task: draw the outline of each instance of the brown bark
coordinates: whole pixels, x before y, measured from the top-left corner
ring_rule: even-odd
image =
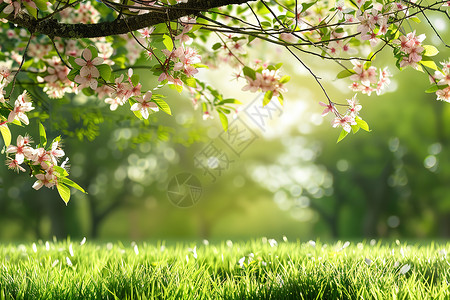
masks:
[[[37,20],[27,14],[10,15],[5,19],[21,27],[26,28],[33,33],[43,34],[52,37],[58,37],[75,39],[84,38],[92,38],[101,37],[124,34],[128,32],[133,31],[165,22],[169,20],[175,20],[181,17],[198,13],[226,5],[237,5],[256,0],[189,0],[188,3],[182,3],[170,6],[158,8],[160,11],[152,11],[145,14],[133,16],[110,22],[102,22],[94,24],[72,24],[60,23],[56,20],[52,18],[41,20]]]

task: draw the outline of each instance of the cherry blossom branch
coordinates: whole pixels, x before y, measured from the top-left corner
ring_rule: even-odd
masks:
[[[7,20],[17,25],[28,29],[33,32],[55,37],[70,38],[76,39],[83,38],[93,38],[124,34],[136,30],[166,22],[168,20],[175,20],[181,17],[193,14],[226,5],[237,4],[244,4],[253,0],[190,0],[189,2],[166,7],[160,12],[151,12],[126,18],[126,21],[123,19],[110,22],[102,22],[94,24],[69,24],[61,23],[54,19],[37,20],[26,14],[11,14],[6,17]]]

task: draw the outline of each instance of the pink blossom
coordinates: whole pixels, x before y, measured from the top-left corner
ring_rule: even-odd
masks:
[[[159,110],[158,106],[153,102],[151,102],[152,93],[153,92],[149,91],[145,93],[143,97],[138,97],[135,99],[139,102],[133,104],[130,109],[133,111],[140,111],[142,116],[144,119],[148,119],[149,115],[149,110],[150,110],[155,112]]]
[[[335,128],[339,126],[343,128],[344,131],[350,132],[351,130],[351,125],[357,125],[356,121],[355,121],[354,117],[347,115],[348,116],[338,117],[337,117],[333,120],[332,125]]]
[[[48,151],[48,153],[53,164],[56,165],[59,158],[64,156],[65,154],[65,153],[59,146],[59,142],[57,141],[53,143],[52,146],[51,150]]]
[[[352,99],[348,99],[347,102],[349,106],[349,107],[348,111],[350,116],[355,117],[358,115],[360,110],[361,110],[362,106],[361,106],[356,98],[356,94],[355,94]]]
[[[333,112],[334,108],[332,103],[327,104],[323,102],[319,102],[319,105],[326,107],[325,108],[322,113],[322,116],[326,116],[329,112]]]
[[[7,164],[8,168],[13,170],[19,173],[19,171],[26,172],[25,168],[23,168],[17,160],[18,159],[14,159],[8,158],[6,161],[6,166]]]
[[[446,102],[450,102],[450,86],[443,89],[441,89],[436,92],[437,98],[437,100],[441,100]]]
[[[96,78],[100,76],[100,74],[98,70],[95,66],[103,63],[103,58],[99,57],[92,59],[92,54],[90,48],[85,48],[82,53],[82,58],[84,59],[78,58],[76,58],[75,61],[78,65],[82,67],[80,71],[80,76],[85,77],[89,75],[92,77]]]
[[[20,134],[17,138],[17,146],[11,145],[7,146],[6,153],[15,153],[15,160],[19,163],[17,164],[22,164],[25,158],[30,159],[34,156],[34,150],[25,143],[25,140]]]
[[[45,174],[39,173],[41,174],[36,174],[35,176],[37,180],[33,185],[32,187],[33,189],[38,190],[43,186],[45,185],[46,187],[50,188],[56,185],[57,184],[57,180],[55,176],[47,173]]]
[[[17,99],[15,102],[15,106],[8,116],[8,122],[12,122],[16,119],[27,125],[29,124],[29,120],[25,113],[30,111],[34,109],[31,102],[30,103],[30,98],[26,91],[24,91]]]

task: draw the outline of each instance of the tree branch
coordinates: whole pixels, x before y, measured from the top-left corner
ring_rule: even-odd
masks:
[[[80,38],[94,38],[101,37],[124,34],[133,31],[165,22],[169,20],[175,20],[181,17],[193,14],[226,5],[237,5],[257,0],[189,0],[188,3],[182,3],[175,5],[164,7],[159,11],[152,11],[145,14],[130,17],[110,22],[102,22],[94,24],[72,24],[60,23],[56,20],[52,18],[48,19],[37,20],[27,14],[17,14],[17,16],[11,14],[5,18],[12,23],[30,30],[31,32],[43,34],[52,37],[57,37],[77,39]]]

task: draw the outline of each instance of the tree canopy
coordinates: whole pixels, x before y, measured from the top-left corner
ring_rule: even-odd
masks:
[[[362,106],[358,99],[360,94],[382,94],[390,83],[391,73],[387,67],[376,66],[376,57],[380,54],[392,56],[397,69],[412,68],[424,74],[423,78],[432,82],[427,92],[437,94],[435,99],[450,102],[450,59],[439,60],[438,52],[449,47],[435,25],[436,17],[450,20],[447,9],[450,5],[449,1],[398,1],[386,0],[312,1],[282,0],[260,1],[238,0],[158,0],[85,1],[3,0],[0,4],[1,18],[0,37],[2,41],[0,57],[0,128],[5,146],[3,150],[8,168],[18,172],[27,172],[35,178],[34,189],[56,187],[62,199],[68,203],[72,187],[84,192],[83,188],[68,177],[66,152],[62,148],[62,135],[93,139],[97,134],[96,125],[105,119],[101,110],[90,108],[108,106],[112,112],[124,111],[127,105],[132,113],[117,115],[124,119],[136,118],[149,125],[149,115],[161,111],[171,116],[170,100],[166,102],[162,87],[167,86],[181,93],[185,91],[205,119],[217,116],[226,132],[230,116],[237,113],[241,101],[227,96],[197,76],[200,71],[226,64],[232,66],[234,79],[242,83],[242,90],[255,93],[263,93],[263,106],[275,100],[283,106],[283,94],[289,87],[291,77],[284,73],[280,61],[262,61],[248,50],[267,44],[283,48],[299,65],[307,70],[323,93],[323,99],[312,100],[323,106],[323,116],[333,114],[332,126],[342,128],[338,141],[361,129],[369,131],[369,126],[361,117]],[[331,99],[327,93],[327,84],[307,65],[308,56],[322,57],[325,64],[336,63],[343,69],[335,77],[348,81],[349,89],[356,93],[349,99]],[[72,110],[71,120],[56,112],[55,107],[76,101],[81,94],[89,98],[84,105],[90,109]],[[24,135],[11,136],[11,125],[24,126],[38,126],[39,137]],[[440,43],[434,46],[425,35],[414,28],[422,21],[430,27]],[[143,80],[135,73],[136,69],[144,69],[149,76]],[[155,82],[153,88],[144,88],[149,81]],[[47,138],[48,129],[57,137]]]

